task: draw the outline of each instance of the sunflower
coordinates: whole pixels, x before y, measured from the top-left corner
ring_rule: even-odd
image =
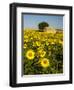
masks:
[[[63,41],[59,40],[59,44],[62,44],[63,46]]]
[[[46,43],[47,47],[49,44],[47,40]]]
[[[42,57],[44,57],[46,53],[46,51],[42,50],[37,51],[39,52],[39,56]]]
[[[27,44],[24,44],[24,48],[23,46],[24,49],[27,48]]]
[[[47,68],[49,65],[49,60],[46,58],[44,58],[40,60],[40,64],[43,68]]]
[[[24,35],[25,40],[27,38],[29,37],[26,35]]]
[[[39,46],[42,44],[38,41],[36,41],[36,45]]]
[[[28,39],[24,39],[24,42],[28,43],[26,42],[30,41]]]
[[[30,49],[30,50],[27,51],[26,56],[26,57],[30,60],[34,59],[35,55],[35,52],[34,51]]]

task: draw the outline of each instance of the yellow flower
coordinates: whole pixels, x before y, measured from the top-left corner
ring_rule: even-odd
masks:
[[[63,41],[59,40],[59,43],[63,45]]]
[[[56,44],[53,42],[51,42],[51,44]]]
[[[54,42],[57,43],[57,39],[54,39]]]
[[[23,48],[27,48],[27,43],[26,45],[25,43]]]
[[[44,58],[40,60],[40,63],[43,68],[47,68],[50,64],[48,59],[46,58]]]
[[[36,44],[37,43],[33,42],[33,46],[36,46]]]
[[[36,41],[36,45],[39,46],[42,44],[38,41]]]
[[[24,42],[28,42],[28,39],[25,39]]]
[[[46,40],[46,44],[48,47],[49,44]]]
[[[24,35],[25,40],[27,38],[29,37],[26,35]]]
[[[40,56],[40,57],[44,57],[46,53],[44,50],[39,50],[38,52]]]
[[[34,36],[35,40],[37,37],[35,34]]]
[[[33,37],[29,38],[32,40],[33,40]]]
[[[27,51],[26,56],[26,57],[30,60],[34,59],[35,55],[35,52],[34,51],[30,49],[30,50]]]

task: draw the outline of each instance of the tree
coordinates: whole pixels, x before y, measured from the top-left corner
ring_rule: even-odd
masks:
[[[46,22],[42,22],[38,24],[39,31],[44,31],[45,27],[48,27],[50,25]]]

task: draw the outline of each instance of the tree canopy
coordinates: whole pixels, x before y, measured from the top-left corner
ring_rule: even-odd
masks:
[[[44,31],[45,27],[48,27],[50,25],[46,22],[40,22],[38,25],[39,31]]]

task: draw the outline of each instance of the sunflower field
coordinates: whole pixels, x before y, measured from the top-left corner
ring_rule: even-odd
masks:
[[[23,58],[22,62],[23,60],[23,74],[25,75],[29,75],[44,74],[56,74],[63,73],[63,32],[50,33],[46,32],[40,32],[36,30],[23,30],[23,49],[22,54]]]

